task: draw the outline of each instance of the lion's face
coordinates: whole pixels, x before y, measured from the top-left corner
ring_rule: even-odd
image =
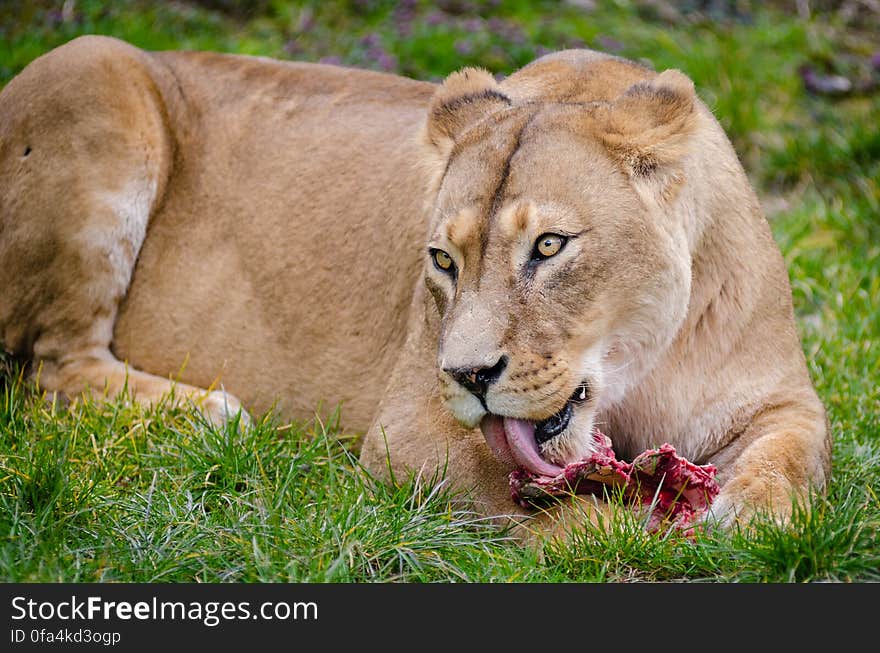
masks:
[[[432,227],[426,251],[426,282],[442,318],[437,360],[444,403],[458,420],[471,428],[479,424],[491,449],[502,462],[548,475],[591,452],[597,412],[619,400],[644,375],[673,338],[688,308],[690,261],[685,243],[667,226],[661,226],[631,178],[602,141],[583,127],[583,107],[560,104],[516,104],[491,97],[498,109],[458,134],[448,151],[433,209]]]

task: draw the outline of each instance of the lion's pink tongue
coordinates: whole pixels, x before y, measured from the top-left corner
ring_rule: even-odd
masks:
[[[511,418],[504,418],[504,428],[507,438],[507,442],[514,458],[519,465],[534,473],[553,477],[562,472],[562,468],[547,462],[540,455],[537,442],[535,438],[535,423],[524,420]]]
[[[492,415],[484,417],[481,423],[481,428],[488,445],[495,455],[502,463],[510,465],[518,465],[535,474],[553,477],[562,472],[561,468],[545,461],[540,455],[535,437],[535,424],[529,421],[511,418],[503,418]]]
[[[503,418],[495,415],[487,415],[481,421],[480,426],[485,439],[495,457],[505,465],[512,467],[518,465],[507,442],[505,431]]]

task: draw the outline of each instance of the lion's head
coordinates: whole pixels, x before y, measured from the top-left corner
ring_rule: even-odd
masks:
[[[563,52],[536,62],[500,83],[484,70],[466,69],[449,76],[433,98],[425,132],[433,171],[432,212],[424,278],[441,315],[438,361],[444,403],[459,421],[470,427],[480,425],[490,447],[502,462],[546,474],[557,474],[559,467],[591,453],[596,415],[622,398],[648,372],[675,336],[688,310],[691,262],[682,204],[677,200],[686,181],[682,165],[700,118],[692,82],[676,70],[658,74],[628,62],[589,53]]]

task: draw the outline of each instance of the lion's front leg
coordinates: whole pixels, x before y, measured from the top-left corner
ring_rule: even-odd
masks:
[[[507,484],[507,471],[492,455],[479,430],[466,428],[457,422],[442,404],[436,367],[437,318],[423,284],[419,283],[415,291],[407,327],[407,337],[395,363],[372,425],[364,439],[359,460],[368,472],[383,480],[405,479],[410,475],[419,475],[425,479],[442,478],[471,501],[475,510],[486,516],[526,515],[524,511],[513,503]]]
[[[419,475],[424,479],[442,479],[452,487],[475,513],[501,526],[510,528],[510,534],[525,545],[539,546],[546,540],[558,537],[565,538],[588,523],[596,524],[600,515],[608,516],[607,505],[591,496],[575,496],[543,508],[525,509],[512,500],[508,477],[511,469],[504,466],[493,456],[480,430],[463,427],[450,416],[434,393],[418,395],[417,391],[426,389],[407,374],[406,383],[393,383],[394,392],[386,395],[382,410],[365,438],[361,453],[361,463],[371,474],[387,481],[394,477],[398,482],[412,475]]]
[[[511,534],[525,544],[538,544],[550,537],[563,536],[590,521],[595,521],[604,504],[589,497],[573,497],[571,501],[561,502],[543,509],[525,509],[512,500],[508,477],[513,468],[496,460],[479,428],[469,428],[459,424],[443,404],[438,382],[436,316],[420,283],[412,305],[407,338],[394,367],[372,426],[365,436],[359,460],[366,470],[380,479],[389,480],[392,476],[399,481],[411,475],[419,475],[424,479],[444,479],[476,513],[511,528]]]
[[[456,490],[466,494],[480,513],[486,515],[526,514],[512,502],[507,480],[509,471],[491,453],[479,429],[467,428],[458,423],[442,403],[436,371],[436,343],[436,335],[432,341],[431,332],[436,326],[425,320],[421,293],[417,292],[411,312],[407,338],[394,367],[374,420],[363,441],[359,460],[368,472],[382,479],[404,479],[412,473],[425,478],[441,476]]]
[[[738,523],[745,525],[758,513],[765,513],[779,523],[783,523],[789,519],[795,504],[807,507],[810,491],[822,491],[830,474],[831,456],[831,439],[824,411],[814,400],[800,402],[792,402],[768,408],[758,413],[746,431],[716,457],[715,462],[721,472],[722,489],[712,506],[709,518],[723,525]]]

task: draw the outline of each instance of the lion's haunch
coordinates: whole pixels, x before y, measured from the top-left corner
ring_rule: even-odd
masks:
[[[667,443],[656,449],[650,449],[640,454],[630,463],[616,459],[608,437],[596,431],[595,435],[598,451],[585,459],[568,465],[556,476],[541,476],[520,468],[510,474],[509,479],[512,497],[516,503],[525,507],[543,504],[565,496],[600,492],[608,485],[621,487],[625,497],[651,507],[651,515],[648,525],[648,530],[657,530],[663,523],[687,530],[709,506],[719,491],[719,486],[715,479],[716,469],[713,465],[697,465],[677,455],[674,448]]]

